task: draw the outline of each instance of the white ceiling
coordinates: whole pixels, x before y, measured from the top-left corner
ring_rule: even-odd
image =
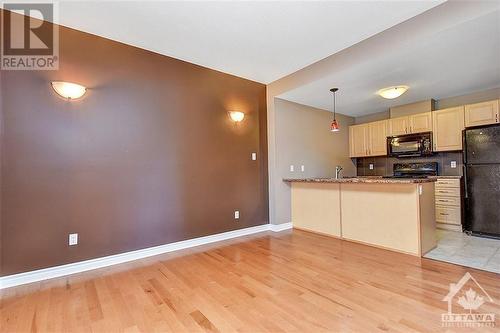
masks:
[[[214,69],[264,83],[269,83],[311,64],[438,5],[445,0],[421,1],[250,1],[197,1],[64,1],[60,3],[58,23],[70,27]]]
[[[359,116],[387,110],[391,106],[401,105],[431,98],[439,99],[447,97],[456,96],[500,86],[500,8],[482,15],[438,31],[424,34],[418,37],[408,36],[410,41],[402,41],[382,54],[373,55],[368,53],[362,60],[353,65],[328,74],[317,80],[282,94],[280,98],[327,110],[332,110],[332,98],[329,89],[334,86],[340,88],[337,97],[337,112],[352,116]],[[379,89],[400,84],[409,85],[410,91],[398,98],[389,101],[375,94]]]

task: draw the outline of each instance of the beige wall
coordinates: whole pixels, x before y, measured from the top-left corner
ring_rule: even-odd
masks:
[[[420,113],[429,112],[435,110],[435,100],[430,99],[428,100],[421,101],[398,106],[389,108],[390,118],[394,118],[407,116]]]
[[[276,170],[274,187],[275,191],[275,211],[276,223],[286,223],[291,221],[291,199],[290,184],[282,182],[282,178],[329,177],[333,177],[335,173],[335,166],[340,165],[344,168],[343,175],[356,175],[356,169],[348,153],[348,126],[353,124],[354,118],[338,114],[337,119],[341,127],[341,131],[336,133],[329,132],[329,127],[333,116],[331,112],[275,98],[275,126],[276,140],[275,144],[276,154]],[[295,171],[290,173],[290,165],[294,165]],[[301,165],[305,165],[305,171],[301,172]]]
[[[360,124],[372,122],[380,120],[390,119],[390,113],[388,109],[387,111],[379,112],[366,115],[362,116],[355,117],[355,124]]]
[[[483,91],[476,92],[464,95],[446,98],[441,99],[437,101],[437,109],[443,109],[462,105],[467,104],[471,104],[500,98],[500,87],[496,88]]]

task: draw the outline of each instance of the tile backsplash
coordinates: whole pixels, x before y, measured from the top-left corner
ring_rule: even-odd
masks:
[[[438,162],[438,175],[454,176],[463,175],[463,161],[462,152],[441,152],[429,157],[405,158],[396,158],[383,156],[379,157],[372,157],[356,158],[357,176],[388,176],[393,175],[393,164],[396,163]],[[451,168],[451,162],[456,160],[456,168]],[[370,169],[370,164],[373,164],[373,169]]]

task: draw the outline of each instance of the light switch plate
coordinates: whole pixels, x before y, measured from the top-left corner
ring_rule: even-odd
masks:
[[[76,233],[72,234],[69,234],[69,244],[70,246],[77,245],[78,243],[78,234]]]
[[[294,172],[294,165],[290,165],[290,172]]]
[[[456,168],[457,166],[457,162],[455,161],[451,161],[451,168]]]
[[[301,165],[301,172],[304,172],[305,170],[305,166],[303,165]]]
[[[239,219],[240,217],[240,212],[239,211],[235,211],[234,213],[234,217],[235,219]]]
[[[251,158],[254,162],[257,158],[257,153],[253,152],[251,155]]]
[[[372,170],[374,169],[374,164],[370,163],[369,165],[369,169]]]

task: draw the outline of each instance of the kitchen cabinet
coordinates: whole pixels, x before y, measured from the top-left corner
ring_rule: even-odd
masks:
[[[447,151],[462,150],[462,131],[465,127],[464,120],[464,106],[434,111],[432,112],[433,132],[433,145],[434,143],[433,151],[437,152],[442,151]]]
[[[400,135],[408,134],[409,121],[409,117],[400,117],[396,118],[392,118],[388,120],[389,126],[389,136],[393,136]]]
[[[387,120],[383,120],[365,124],[350,126],[349,131],[349,135],[350,157],[382,156],[387,154],[386,140],[387,136]]]
[[[435,210],[436,226],[441,229],[458,231],[462,231],[462,215],[460,179],[438,179],[435,185]]]
[[[393,118],[389,119],[389,136],[392,136],[408,134],[426,132],[430,132],[433,130],[432,125],[432,112],[426,112],[424,113],[414,114],[409,116]]]
[[[433,130],[432,125],[432,113],[430,112],[424,112],[426,113],[422,113],[411,115],[409,117],[409,133],[415,133],[430,132]]]
[[[369,128],[369,135],[368,137],[369,143],[368,156],[380,156],[387,155],[387,138],[388,122],[385,120],[379,121],[373,122],[368,124]]]
[[[470,127],[484,125],[499,123],[499,100],[493,100],[480,103],[465,105],[465,127]]]
[[[349,126],[349,137],[350,157],[361,157],[368,156],[368,146],[369,142],[368,138],[369,134],[369,124],[362,124],[360,125]]]

